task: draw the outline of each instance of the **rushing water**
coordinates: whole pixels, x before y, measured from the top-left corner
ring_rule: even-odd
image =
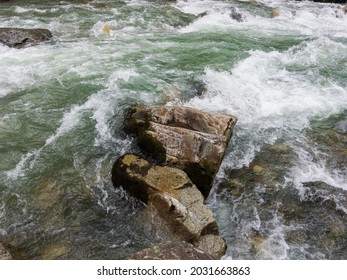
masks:
[[[347,259],[347,16],[339,5],[304,2],[265,0],[260,1],[210,0],[147,1],[143,0],[39,1],[12,0],[0,4],[0,27],[49,28],[54,36],[53,42],[23,49],[11,49],[0,44],[0,239],[12,245],[21,258],[104,259],[119,259],[158,242],[162,239],[140,222],[143,205],[120,190],[115,190],[110,181],[110,170],[115,159],[123,153],[137,150],[132,140],[121,132],[124,112],[131,104],[166,104],[168,91],[181,91],[180,96],[168,104],[180,104],[213,112],[231,113],[239,119],[212,192],[207,202],[216,215],[222,236],[228,241],[228,251],[224,258],[243,259]],[[206,83],[207,92],[198,97],[194,86],[196,80]]]

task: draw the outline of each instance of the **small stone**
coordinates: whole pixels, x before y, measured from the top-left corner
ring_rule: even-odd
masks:
[[[254,165],[252,169],[254,173],[259,174],[263,173],[264,169],[262,166],[255,164],[257,165]]]
[[[108,24],[104,24],[102,28],[102,30],[105,34],[110,35],[111,29],[111,28]]]
[[[277,9],[273,9],[271,12],[271,18],[274,18],[279,16],[280,14],[280,13],[279,9],[275,8]]]

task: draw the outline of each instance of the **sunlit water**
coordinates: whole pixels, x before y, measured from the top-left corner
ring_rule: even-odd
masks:
[[[182,95],[167,104],[179,104],[207,111],[234,114],[239,119],[212,192],[207,201],[217,218],[221,234],[228,242],[228,250],[224,258],[241,259],[347,259],[347,134],[347,16],[339,5],[289,1],[208,1],[192,0],[172,2],[168,1],[31,1],[13,1],[0,3],[0,27],[49,28],[54,36],[52,42],[22,49],[11,49],[0,44],[0,239],[12,245],[21,258],[118,259],[159,242],[163,237],[154,234],[139,222],[144,206],[122,191],[113,189],[110,179],[110,170],[115,159],[126,152],[138,150],[133,141],[121,132],[124,112],[132,104],[165,104],[167,89],[178,88]],[[198,97],[194,86],[195,81],[204,81],[208,92]],[[305,184],[317,181],[324,183]]]

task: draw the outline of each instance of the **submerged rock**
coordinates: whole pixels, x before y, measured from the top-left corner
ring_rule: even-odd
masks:
[[[162,93],[162,97],[161,99],[163,103],[174,102],[176,102],[182,99],[182,94],[178,87],[173,85],[172,85],[165,88],[164,89]]]
[[[334,130],[339,133],[347,133],[347,120],[343,120],[338,122],[335,124]],[[347,9],[346,10],[347,12]]]
[[[12,260],[12,257],[9,251],[4,244],[0,243],[0,260]]]
[[[274,18],[280,16],[280,10],[276,8],[272,10],[271,14],[271,18]]]
[[[239,22],[242,22],[243,21],[242,14],[237,11],[236,8],[232,8],[230,12],[230,17],[235,20]]]
[[[196,95],[200,96],[204,95],[207,91],[207,85],[201,80],[195,80],[193,83],[193,90],[196,94]]]
[[[179,169],[166,166],[153,166],[147,161],[131,154],[127,154],[118,159],[114,165],[112,171],[112,180],[115,187],[121,186],[134,196],[140,199],[148,205],[147,210],[152,210],[156,219],[156,223],[164,223],[171,231],[176,236],[181,240],[191,243],[197,243],[199,247],[204,248],[206,253],[214,257],[220,258],[225,252],[226,246],[224,239],[218,236],[218,227],[215,219],[210,209],[203,204],[204,199],[201,193],[190,180],[186,173]],[[215,241],[210,245],[205,244],[206,235],[215,235],[208,239]],[[162,221],[158,222],[158,215]]]
[[[209,234],[210,235],[205,235],[200,237],[198,241],[194,244],[196,247],[204,252],[208,252],[213,258],[214,259],[220,259],[225,253],[227,249],[226,243],[224,239],[221,237],[222,236]]]
[[[19,48],[30,45],[36,45],[42,42],[50,40],[52,37],[52,33],[47,29],[33,29],[13,28],[0,28],[0,42],[10,47]]]
[[[145,249],[130,256],[126,259],[133,260],[212,260],[213,258],[207,254],[201,251],[196,248],[191,244],[183,241],[184,242],[178,242],[166,243],[154,246],[155,247]]]
[[[129,133],[136,133],[139,146],[159,163],[179,168],[185,171],[193,182],[199,189],[206,198],[209,193],[232,134],[232,130],[236,122],[237,118],[233,116],[224,114],[213,114],[190,108],[178,106],[137,106],[132,108],[130,115],[125,125],[125,130]]]

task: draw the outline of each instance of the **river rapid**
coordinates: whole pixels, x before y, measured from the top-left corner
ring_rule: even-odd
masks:
[[[80,1],[30,1],[14,0],[0,4],[0,27],[49,28],[53,34],[52,42],[21,49],[12,49],[0,44],[0,239],[14,247],[20,259],[122,259],[132,253],[160,242],[162,237],[141,222],[141,213],[145,206],[122,191],[113,189],[109,172],[116,158],[127,152],[138,152],[135,141],[121,131],[125,110],[135,104],[179,104],[211,112],[228,113],[238,117],[238,122],[211,194],[206,202],[215,214],[221,233],[229,245],[224,259],[347,259],[347,16],[341,5],[277,0],[246,1],[226,0],[147,1],[143,0],[112,1],[108,0]],[[206,92],[197,96],[196,81],[205,83]]]

